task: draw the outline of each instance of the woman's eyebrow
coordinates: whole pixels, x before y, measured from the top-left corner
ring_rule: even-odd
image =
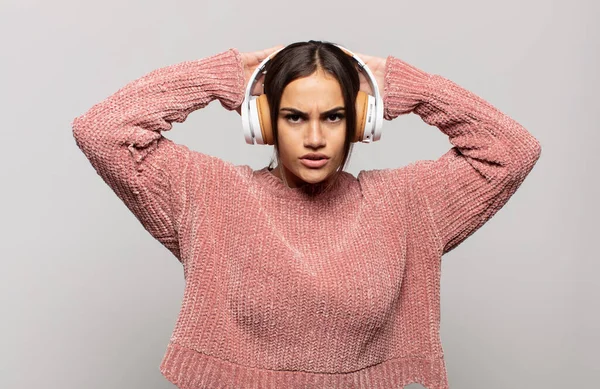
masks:
[[[282,107],[279,112],[284,111],[288,111],[301,116],[307,116],[307,114],[297,109],[290,107]],[[345,110],[346,109],[342,106],[338,106],[322,113],[321,116],[327,116],[337,112]]]

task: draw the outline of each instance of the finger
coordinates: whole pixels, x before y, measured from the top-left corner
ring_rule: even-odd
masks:
[[[261,61],[273,53],[280,49],[284,47],[284,45],[278,45],[266,49],[261,52],[260,53],[259,58]]]
[[[273,52],[277,50],[281,49],[286,46],[279,44],[281,45],[277,45],[272,47],[266,50],[272,52]]]

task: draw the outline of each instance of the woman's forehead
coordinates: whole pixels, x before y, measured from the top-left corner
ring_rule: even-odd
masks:
[[[289,106],[304,112],[313,110],[326,111],[340,105],[344,106],[342,91],[339,83],[334,77],[324,77],[316,73],[310,76],[297,79],[289,83],[285,88],[282,95],[280,105],[282,107]]]

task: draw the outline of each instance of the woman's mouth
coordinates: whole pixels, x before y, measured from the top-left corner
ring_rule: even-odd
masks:
[[[327,158],[317,159],[313,159],[303,158],[299,160],[306,166],[310,168],[320,168],[324,166],[330,160]]]

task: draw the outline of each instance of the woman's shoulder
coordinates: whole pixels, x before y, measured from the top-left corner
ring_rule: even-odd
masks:
[[[405,166],[394,168],[386,168],[366,170],[361,170],[357,176],[357,180],[363,185],[371,187],[375,190],[385,190],[391,188],[398,190],[413,182],[417,179],[419,170],[424,162],[420,160],[412,162]]]

